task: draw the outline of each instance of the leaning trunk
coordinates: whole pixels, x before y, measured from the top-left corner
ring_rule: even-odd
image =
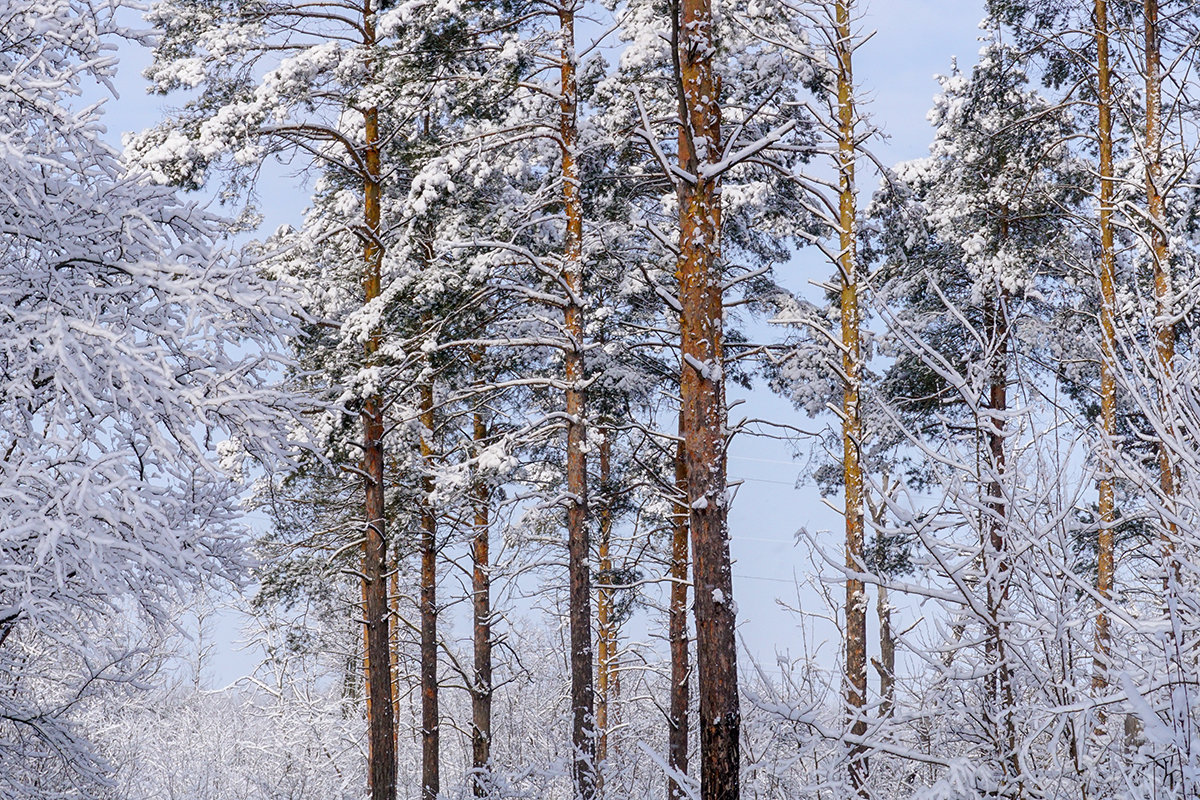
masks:
[[[681,180],[679,277],[681,313],[681,424],[687,474],[697,647],[702,800],[732,800],[739,797],[739,746],[740,724],[734,610],[727,522],[726,448],[727,420],[724,383],[722,270],[719,256],[721,211],[718,175],[709,172],[721,158],[721,120],[718,82],[714,73],[715,38],[711,0],[681,0],[676,21],[683,117],[679,159],[689,177]]]
[[[567,429],[567,518],[572,729],[572,775],[577,799],[592,800],[596,793],[595,738],[593,734],[593,670],[590,601],[591,583],[589,569],[590,547],[587,519],[587,483],[583,343],[582,203],[577,159],[578,151],[576,57],[574,43],[575,0],[567,0],[559,9],[561,44],[560,136],[563,201],[566,223],[563,260],[563,278],[567,294],[564,323],[568,341],[565,358]]]

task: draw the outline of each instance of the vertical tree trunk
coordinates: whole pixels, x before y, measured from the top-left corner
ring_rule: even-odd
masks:
[[[727,425],[723,363],[723,306],[720,256],[721,207],[718,176],[704,173],[722,158],[719,84],[714,72],[715,36],[711,0],[682,0],[676,26],[684,112],[679,157],[683,169],[694,178],[680,181],[680,278],[682,372],[681,377],[681,419],[687,471],[699,687],[699,726],[702,800],[733,800],[739,797],[740,723],[735,622],[727,521],[726,445]]]
[[[879,646],[879,660],[873,663],[879,676],[880,716],[888,719],[894,715],[895,699],[895,637],[892,626],[892,610],[889,603],[888,588],[881,582],[877,588],[877,610]],[[877,531],[882,531],[886,520],[886,502],[891,489],[888,476],[885,471],[882,476],[883,496],[878,505],[872,504],[869,495],[865,495],[864,499]],[[884,573],[884,566],[881,559],[874,567],[881,580],[887,577]]]
[[[420,442],[422,461],[427,471],[423,481],[420,546],[421,550],[420,604],[421,628],[420,658],[422,705],[422,800],[435,800],[440,792],[438,682],[437,666],[438,656],[437,632],[438,614],[436,595],[436,519],[432,503],[434,481],[429,469],[432,465],[433,453],[432,441],[434,425],[433,385],[430,381],[420,387],[420,419],[423,429]]]
[[[987,714],[991,718],[1005,781],[1015,784],[1018,795],[1023,792],[1014,718],[1015,700],[1007,657],[1003,618],[1008,594],[1008,574],[1010,570],[1006,531],[1007,506],[1004,499],[1002,479],[1006,470],[1005,419],[1007,404],[1010,323],[1008,312],[1010,297],[1007,290],[999,289],[987,310],[986,331],[993,345],[987,416],[983,422],[992,477],[987,486],[987,505],[990,511],[985,523],[985,569],[987,574],[988,634],[986,653],[990,671],[987,677]],[[1008,237],[1008,226],[1006,221],[1001,228],[1001,241]]]
[[[894,716],[895,698],[895,637],[892,626],[892,612],[889,602],[887,586],[879,585],[877,597],[877,615],[879,626],[879,641],[880,657],[877,671],[879,675],[880,709],[880,716],[886,718]]]
[[[601,492],[597,554],[600,586],[597,593],[597,690],[596,704],[597,750],[597,773],[598,791],[603,792],[603,775],[599,768],[608,758],[611,688],[611,677],[615,652],[615,623],[613,616],[612,564],[610,550],[612,518],[609,492],[611,448],[611,431],[606,429],[602,433],[599,451],[599,476]]]
[[[614,729],[620,726],[621,673],[619,663],[619,652],[614,651],[612,662],[612,670],[609,678],[610,690],[610,701],[609,716],[610,726]],[[616,632],[619,636],[619,628]]]
[[[564,212],[566,219],[563,264],[563,277],[568,297],[564,322],[570,342],[565,357],[567,432],[567,490],[570,504],[567,513],[572,729],[573,758],[572,769],[576,796],[581,800],[593,800],[596,790],[595,739],[593,728],[594,693],[590,600],[591,585],[589,568],[590,546],[587,519],[587,485],[584,377],[583,273],[582,256],[583,215],[578,166],[577,87],[574,25],[576,0],[566,0],[559,10],[561,43],[560,134]]]
[[[669,640],[671,659],[671,686],[669,712],[668,764],[675,773],[686,775],[688,770],[689,698],[689,659],[687,617],[687,597],[689,510],[686,501],[688,489],[684,445],[680,440],[675,454],[675,483],[678,499],[675,505],[672,529],[671,586],[669,606]],[[678,781],[671,777],[668,781],[668,800],[683,800],[687,795]]]
[[[399,581],[399,561],[397,548],[393,548],[389,567],[390,571],[389,586],[389,603],[390,615],[389,646],[393,716],[397,741],[399,736],[400,714],[399,634],[399,598],[400,594]]]
[[[1145,175],[1153,265],[1156,312],[1154,324],[1159,401],[1164,431],[1159,443],[1160,488],[1164,512],[1160,546],[1163,574],[1164,608],[1168,617],[1168,668],[1182,673],[1186,645],[1180,638],[1184,630],[1178,623],[1178,597],[1182,567],[1176,552],[1179,533],[1176,521],[1176,468],[1171,450],[1174,438],[1180,435],[1170,410],[1169,398],[1174,395],[1175,313],[1174,287],[1169,256],[1163,169],[1161,61],[1158,0],[1144,0],[1146,100],[1145,138],[1146,156]],[[1177,688],[1171,692],[1170,711],[1172,724],[1185,742],[1177,757],[1178,769],[1168,767],[1168,784],[1173,790],[1178,780],[1182,782],[1184,796],[1195,796],[1185,763],[1190,757],[1191,710],[1186,692]]]
[[[364,668],[367,677],[368,747],[369,756],[368,787],[371,800],[394,800],[396,793],[396,759],[389,644],[390,625],[386,574],[388,562],[385,529],[384,436],[383,399],[377,392],[364,399],[360,415],[363,428],[363,449],[362,468],[364,477],[366,526],[362,571],[362,589],[365,618],[365,645]],[[373,106],[364,112],[365,138],[364,215],[365,231],[363,285],[364,304],[375,300],[381,293],[382,248],[380,244],[381,192],[378,109]],[[367,365],[373,364],[382,342],[380,330],[372,331],[363,347]],[[374,12],[368,0],[363,5],[365,44],[374,45]]]
[[[486,796],[490,786],[491,709],[492,703],[492,650],[489,543],[490,523],[490,494],[486,480],[478,477],[473,488],[472,501],[474,508],[474,532],[472,540],[473,580],[472,588],[473,592],[474,683],[471,690],[472,706],[472,750],[473,792],[476,797]],[[487,437],[487,426],[482,409],[477,407],[473,419],[474,453],[477,459],[484,448]]]
[[[1095,0],[1094,16],[1097,57],[1099,163],[1100,193],[1099,225],[1101,238],[1100,291],[1101,362],[1100,369],[1101,419],[1103,446],[1103,469],[1099,484],[1099,511],[1097,592],[1104,600],[1110,599],[1113,587],[1114,559],[1113,527],[1115,506],[1113,467],[1111,455],[1115,431],[1116,387],[1114,373],[1116,354],[1114,317],[1115,309],[1115,252],[1112,219],[1114,205],[1111,74],[1109,67],[1107,0]],[[1101,692],[1108,686],[1110,636],[1108,617],[1102,603],[1096,616],[1095,631],[1096,650],[1093,683],[1096,694]],[[1098,719],[1103,722],[1104,712],[1102,707],[1098,712]]]
[[[856,254],[855,113],[852,61],[851,0],[838,0],[836,7],[836,41],[838,108],[839,225],[839,258],[842,353],[842,366],[845,379],[842,404],[843,476],[845,503],[845,564],[851,572],[863,572],[864,531],[863,480],[859,451],[862,435],[860,404],[861,374],[860,317],[858,295],[858,270]],[[850,745],[849,776],[851,785],[865,798],[868,763],[865,746],[859,743],[868,730],[865,713],[867,685],[866,629],[867,601],[863,581],[847,577],[845,613],[845,699],[850,734],[858,741]]]
[[[1161,57],[1158,33],[1158,0],[1144,0],[1146,100],[1145,137],[1146,159],[1145,174],[1156,304],[1155,334],[1157,359],[1165,434],[1159,445],[1160,488],[1168,515],[1174,514],[1175,478],[1169,441],[1175,434],[1166,399],[1170,395],[1175,349],[1173,289],[1168,258],[1165,199],[1162,189]],[[1178,567],[1175,563],[1174,548],[1178,533],[1173,519],[1166,519],[1162,538],[1163,582],[1168,594],[1172,591]]]
[[[997,554],[1003,553],[1006,548],[1004,522],[1007,512],[1001,479],[1006,467],[1005,436],[1005,413],[1007,409],[1008,376],[1007,371],[1008,345],[1007,292],[1002,290],[991,302],[995,305],[988,309],[987,332],[995,349],[992,358],[987,417],[984,423],[990,462],[993,474],[987,488],[988,496],[987,504],[992,514],[986,527],[993,552]],[[1000,569],[1004,570],[1006,565],[1002,561]]]
[[[671,660],[671,690],[669,711],[668,752],[669,766],[680,776],[687,776],[689,756],[690,671],[687,614],[687,587],[689,563],[690,510],[685,423],[683,415],[682,380],[685,362],[680,361],[681,403],[678,422],[678,439],[674,458],[676,499],[672,532],[671,589],[669,603],[668,631]],[[688,124],[688,108],[683,78],[680,33],[682,17],[681,0],[670,0],[668,6],[671,17],[671,47],[679,117],[678,144],[680,163],[687,163],[691,153],[692,130]],[[668,779],[668,800],[683,800],[687,794],[681,782],[671,775]],[[685,182],[676,182],[677,198],[681,214],[686,205]],[[681,252],[677,268],[677,280],[682,288],[684,263]],[[681,313],[679,323],[682,336],[684,321]]]

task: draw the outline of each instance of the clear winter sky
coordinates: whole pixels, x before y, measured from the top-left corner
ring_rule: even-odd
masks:
[[[824,617],[829,609],[810,585],[803,585],[820,571],[835,582],[838,574],[815,559],[806,544],[796,544],[796,532],[802,528],[815,535],[830,555],[841,558],[842,516],[827,506],[803,471],[807,453],[793,459],[794,446],[782,442],[744,437],[734,441],[729,460],[730,479],[742,481],[732,508],[730,524],[734,559],[734,590],[740,635],[748,650],[767,670],[774,667],[777,653],[796,657],[806,652],[831,665],[839,645],[827,639],[834,631],[826,624],[808,622],[807,644],[802,644],[801,616],[782,607],[779,601]],[[866,0],[860,8],[862,30],[876,33],[855,55],[855,74],[867,103],[859,106],[889,138],[872,146],[879,159],[888,164],[925,155],[932,133],[925,116],[938,87],[933,75],[948,72],[954,56],[965,70],[975,62],[983,0]],[[145,94],[141,71],[150,60],[147,52],[126,46],[120,53],[121,65],[117,87],[121,97],[108,102],[106,119],[112,141],[118,144],[121,133],[150,126],[162,116],[164,99]],[[269,170],[259,188],[265,233],[284,223],[299,223],[306,193],[286,173]],[[729,400],[748,400],[731,411],[732,423],[744,417],[772,419],[816,431],[831,420],[810,420],[762,386],[749,395],[734,386]],[[255,657],[236,648],[237,628],[232,615],[218,629],[217,651],[210,679],[220,686],[251,669]],[[809,280],[826,280],[831,271],[815,252],[803,253],[779,271],[779,280],[793,290],[801,290]],[[860,183],[864,203],[876,186],[877,178],[864,168]],[[830,595],[839,605],[845,596],[840,586],[829,585]],[[896,627],[906,627],[903,610]]]

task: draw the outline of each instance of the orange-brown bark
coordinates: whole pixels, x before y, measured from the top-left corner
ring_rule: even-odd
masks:
[[[565,356],[567,431],[567,518],[572,728],[573,761],[572,770],[576,795],[580,800],[591,800],[596,794],[594,687],[591,629],[590,539],[587,521],[588,502],[587,484],[584,370],[583,275],[582,253],[583,213],[578,164],[577,85],[574,22],[576,0],[566,0],[559,10],[561,43],[560,64],[560,114],[559,125],[563,202],[566,223],[563,258],[563,280],[568,297],[563,324],[570,341]]]
[[[363,551],[362,580],[365,632],[364,668],[366,675],[368,726],[368,786],[371,800],[394,800],[396,793],[396,758],[391,675],[388,595],[386,578],[388,561],[385,525],[384,426],[382,397],[376,392],[364,398],[360,415],[363,431],[362,471],[364,476],[366,529]],[[364,220],[366,230],[362,286],[364,303],[374,301],[381,293],[382,249],[380,243],[381,196],[378,109],[373,107],[364,111],[365,135]],[[362,6],[366,44],[374,45],[374,12],[368,0]],[[381,343],[381,332],[377,329],[372,331],[363,348],[367,364],[373,363]]]
[[[727,432],[723,348],[723,300],[720,252],[721,206],[718,175],[707,173],[721,158],[720,86],[714,71],[715,41],[711,0],[681,0],[676,24],[683,114],[679,157],[683,170],[692,177],[681,181],[679,274],[681,315],[681,430],[684,443],[693,562],[694,605],[699,693],[700,779],[702,800],[732,800],[739,797],[740,724],[735,623],[727,518],[728,503],[726,457]]]
[[[1175,477],[1170,440],[1176,435],[1166,400],[1171,391],[1175,345],[1173,289],[1169,264],[1165,197],[1163,191],[1161,56],[1159,40],[1159,12],[1157,0],[1144,0],[1146,113],[1145,118],[1145,176],[1156,309],[1155,330],[1157,363],[1159,371],[1160,407],[1163,411],[1164,434],[1159,443],[1158,456],[1162,498],[1168,517],[1174,513]],[[1161,549],[1164,573],[1164,588],[1170,592],[1179,568],[1174,553],[1178,527],[1171,517],[1164,524]]]

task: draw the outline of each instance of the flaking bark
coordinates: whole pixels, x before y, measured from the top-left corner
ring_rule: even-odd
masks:
[[[735,622],[727,521],[727,414],[724,379],[722,275],[720,253],[721,211],[719,176],[705,173],[721,159],[720,84],[714,72],[715,43],[711,0],[681,0],[676,24],[683,117],[679,157],[683,171],[694,177],[680,181],[680,240],[679,273],[681,316],[681,427],[687,474],[690,536],[692,541],[694,602],[699,698],[700,779],[702,800],[733,800],[739,797],[740,723]]]
[[[1100,197],[1099,222],[1101,240],[1100,289],[1101,362],[1100,371],[1102,457],[1103,469],[1099,483],[1099,510],[1097,590],[1102,600],[1109,600],[1113,589],[1114,555],[1113,525],[1115,508],[1112,451],[1116,417],[1116,386],[1114,372],[1116,355],[1115,332],[1115,268],[1116,262],[1112,221],[1114,202],[1112,91],[1109,61],[1109,41],[1107,0],[1095,0],[1094,17],[1097,58],[1097,83]],[[1110,633],[1108,617],[1102,603],[1098,610],[1095,625],[1096,654],[1092,685],[1096,693],[1102,692],[1108,684]],[[1103,722],[1104,712],[1102,707],[1097,716]]]

